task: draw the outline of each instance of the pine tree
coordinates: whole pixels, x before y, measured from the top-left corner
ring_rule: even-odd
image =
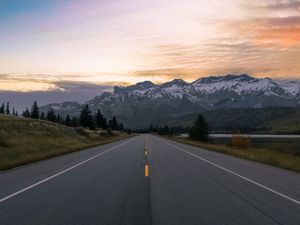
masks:
[[[83,127],[87,128],[87,127],[91,129],[95,129],[95,125],[94,120],[88,105],[86,105],[82,110],[80,116],[80,125]]]
[[[103,121],[103,125],[102,129],[107,130],[108,128],[107,120],[104,116]]]
[[[79,127],[80,125],[79,119],[80,120],[79,118],[74,116],[73,118],[72,116],[71,122],[71,126],[74,127]]]
[[[58,114],[56,118],[56,122],[59,123],[63,122],[62,121],[61,118],[62,117]]]
[[[118,123],[116,117],[117,116],[112,116],[114,117],[110,120],[109,121],[109,128],[113,130],[117,130],[118,128]]]
[[[98,110],[95,117],[96,126],[99,128],[105,129],[106,131],[107,127],[107,123],[105,118],[101,112],[99,108]]]
[[[47,113],[46,118],[47,120],[52,122],[56,122],[57,117],[56,116],[54,110],[51,108]]]
[[[118,130],[123,131],[124,129],[123,123],[120,123],[118,126]]]
[[[7,102],[6,107],[6,114],[10,114],[10,109],[9,102]]]
[[[72,125],[70,116],[69,115],[68,113],[65,119],[64,124],[67,126],[71,126]]]
[[[45,118],[46,120],[45,115],[43,111],[40,116],[41,121],[42,120],[45,120]]]
[[[22,117],[29,118],[30,117],[30,113],[28,108],[27,107],[25,111],[23,111],[22,116]]]
[[[35,100],[31,108],[31,116],[30,114],[31,118],[35,119],[39,119],[39,109],[37,104],[37,100],[36,102]]]
[[[13,108],[12,115],[14,115],[15,117],[16,114],[14,106]]]
[[[0,108],[0,114],[4,114],[5,112],[5,104],[3,102]]]
[[[208,129],[208,125],[204,119],[204,117],[200,114],[199,114],[197,119],[194,122],[189,134],[190,136],[190,138],[201,141],[207,142],[209,138],[208,135],[209,134]]]

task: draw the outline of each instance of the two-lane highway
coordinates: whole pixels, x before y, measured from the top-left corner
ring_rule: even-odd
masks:
[[[273,224],[300,225],[300,174],[293,172],[189,146],[151,135],[141,135],[129,139],[31,164],[5,172],[0,173],[0,225],[42,225],[46,224],[65,225],[97,224],[106,225],[141,225],[145,224],[166,225],[196,225],[201,224],[216,225],[220,224],[231,225],[254,225],[259,224],[266,225]]]

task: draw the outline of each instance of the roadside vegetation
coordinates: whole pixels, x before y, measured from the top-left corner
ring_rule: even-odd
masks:
[[[70,127],[81,127],[88,128],[92,130],[99,128],[106,130],[118,130],[122,131],[124,130],[129,131],[124,128],[123,123],[118,123],[116,116],[112,116],[111,120],[107,120],[102,113],[99,108],[96,112],[92,112],[88,104],[82,107],[79,117],[75,115],[71,116],[67,114],[63,116],[58,113],[56,113],[54,109],[50,108],[47,112],[41,111],[36,101],[35,100],[30,109],[27,107],[21,114],[13,107],[11,111],[10,102],[3,103],[0,107],[0,114],[12,115],[18,117],[49,121],[55,123],[56,123]]]
[[[94,116],[89,109],[88,104],[83,108],[79,118],[67,116],[64,118],[55,114],[53,110],[49,111],[46,116],[40,112],[36,102],[35,101],[30,110],[26,109],[21,116],[14,110],[10,111],[9,103],[1,105],[0,110],[0,170],[8,169],[13,167],[48,158],[59,155],[68,153],[87,148],[108,143],[131,136],[129,130],[124,131],[123,124],[119,123],[114,115],[108,122],[99,109]]]
[[[249,148],[251,143],[251,139],[249,137],[240,135],[241,134],[234,134],[231,139],[231,145],[236,148],[241,149],[245,149]]]
[[[259,162],[295,171],[300,172],[300,157],[296,155],[286,152],[267,149],[255,148],[240,148],[236,146],[217,145],[203,142],[196,141],[192,139],[188,138],[175,137],[171,137],[170,139],[186,144],[218,152],[230,155],[241,158]]]
[[[189,137],[180,137],[171,135],[167,136],[172,140],[180,142],[186,144],[222,153],[245,159],[267,164],[295,171],[300,172],[300,156],[296,154],[291,153],[278,150],[271,149],[255,148],[250,147],[251,143],[251,138],[237,134],[232,136],[231,143],[230,145],[218,145],[210,143],[208,132],[208,128],[207,124],[201,115],[199,115],[193,124],[190,130]]]

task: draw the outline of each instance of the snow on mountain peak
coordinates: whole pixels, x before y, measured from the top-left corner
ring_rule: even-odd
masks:
[[[276,83],[280,86],[287,92],[294,96],[298,96],[299,95],[300,97],[300,80],[276,80]]]
[[[246,81],[250,81],[255,79],[257,78],[250,77],[250,76],[246,74],[237,75],[227,74],[229,75],[219,76],[213,76],[201,78],[193,82],[194,85],[196,85],[200,83],[202,84],[213,83],[222,82],[239,81],[241,82]]]
[[[213,76],[201,78],[191,83],[188,83],[181,79],[176,79],[159,85],[155,84],[150,81],[139,82],[137,84],[125,87],[117,86],[114,89],[114,95],[123,95],[144,97],[154,99],[162,98],[171,99],[181,99],[185,97],[191,101],[198,101],[203,94],[205,96],[221,92],[240,96],[247,95],[254,96],[252,95],[279,96],[288,97],[288,96],[300,94],[300,81],[294,81],[283,83],[274,82],[271,78],[255,78],[245,74],[235,75],[229,74],[222,76]]]
[[[123,107],[130,112],[137,107],[155,107],[168,105],[173,108],[173,107],[182,105],[188,105],[194,108],[212,109],[225,108],[251,108],[277,106],[294,107],[300,105],[300,80],[292,81],[282,80],[274,82],[271,78],[255,78],[245,74],[237,75],[233,75],[229,74],[224,76],[217,77],[217,76],[202,78],[191,83],[187,83],[179,78],[163,84],[154,84],[149,81],[142,82],[126,87],[116,86],[113,93],[105,92],[101,95],[87,102],[94,111],[99,108],[103,109],[107,114],[111,113],[111,109],[118,111]],[[80,103],[66,104],[52,104],[41,108],[42,111],[47,112],[49,108],[53,108],[57,111],[63,111],[65,116],[66,113],[79,113],[81,108]],[[184,106],[182,110],[186,109]]]
[[[134,86],[141,89],[146,89],[150,88],[157,85],[155,85],[155,84],[150,81],[143,81],[145,82],[140,82],[134,85],[132,86]]]
[[[143,91],[154,87],[157,86],[150,81],[143,81],[145,82],[140,82],[130,86],[125,87],[121,86],[115,86],[114,89],[114,94],[124,94],[136,91],[138,92],[140,91],[145,92]]]
[[[182,87],[186,85],[188,85],[188,83],[181,79],[175,79],[169,82],[167,82],[161,85],[161,87],[166,87],[175,86]]]
[[[276,83],[269,78],[253,78],[246,74],[239,75],[227,75],[218,77],[214,76],[206,78],[202,78],[192,83],[196,91],[207,94],[211,94],[222,90],[231,92],[234,92],[239,95],[244,94],[253,94],[257,93],[262,92],[267,95],[273,95],[271,94],[277,95],[275,88],[280,88]]]

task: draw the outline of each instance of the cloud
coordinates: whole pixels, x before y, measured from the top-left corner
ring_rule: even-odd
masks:
[[[4,22],[3,33],[7,33],[7,39],[0,38],[5,45],[0,46],[0,66],[2,73],[25,73],[25,76],[18,75],[0,76],[0,90],[16,90],[24,92],[57,90],[67,92],[71,92],[79,89],[83,91],[90,88],[97,89],[97,85],[103,86],[126,85],[149,79],[155,82],[162,82],[175,78],[183,78],[187,80],[197,79],[201,76],[230,73],[249,73],[256,76],[263,76],[264,72],[269,76],[279,76],[283,74],[290,76],[300,75],[300,67],[296,61],[300,44],[300,20],[299,9],[300,1],[280,0],[230,0],[226,1],[212,0],[208,1],[200,0],[175,0],[171,1],[165,0],[116,0],[112,1],[104,0],[86,0],[64,1],[54,0],[48,2],[52,8],[45,7],[47,13],[40,9],[27,15],[15,13],[14,21]],[[106,70],[110,73],[101,73]],[[17,0],[11,0],[16,4]],[[30,75],[26,73],[35,73]]]
[[[258,44],[267,43],[273,43],[278,45],[287,46],[300,45],[300,16],[291,16],[289,17],[271,17],[255,18],[251,20],[245,21],[240,23],[241,30],[246,31],[244,32],[251,30],[251,35],[247,36],[255,42],[256,40]]]
[[[55,89],[56,89],[68,92],[81,92],[94,90],[106,88],[109,88],[109,86],[96,84],[85,82],[68,81],[64,81],[57,81],[53,82],[55,85]]]
[[[257,5],[258,8],[261,8],[271,10],[279,10],[279,11],[283,10],[292,9],[290,10],[300,9],[300,1],[294,0],[283,0],[285,1],[279,0],[274,0],[272,1],[268,1],[267,3],[263,4]]]
[[[284,46],[289,46],[300,45],[300,27],[298,28],[276,28],[264,30],[261,30],[257,36],[257,41],[263,43],[268,42],[268,43],[272,41],[272,42],[277,43]]]
[[[109,89],[113,86],[118,85],[129,85],[132,84],[128,82],[116,81],[106,81],[102,82],[86,81],[81,81],[86,77],[83,75],[60,75],[65,79],[60,79],[56,76],[49,75],[43,74],[36,75],[27,74],[29,75],[15,74],[0,74],[0,91],[13,91],[24,92],[52,91],[75,92],[96,91],[99,87],[101,90],[106,88]]]
[[[256,18],[256,23],[262,24],[260,25],[262,26],[281,27],[299,27],[300,25],[300,16],[288,16],[284,17],[268,17],[257,19]],[[255,20],[254,21],[255,23]]]
[[[43,90],[30,90],[22,91],[4,90],[0,90],[0,102],[10,102],[11,106],[16,108],[20,112],[26,108],[26,107],[30,107],[32,103],[36,100],[40,106],[51,103],[60,103],[66,101],[77,101],[82,103],[91,99],[105,91],[112,91],[113,86],[106,84],[96,84],[85,82],[61,81],[52,81],[53,89]],[[21,81],[18,79],[14,81],[22,84],[27,81]],[[42,81],[38,79],[38,82],[32,84],[38,86]],[[8,76],[0,75],[0,79]]]
[[[143,77],[160,82],[176,78],[181,78],[188,81],[192,81],[201,77],[211,75],[223,75],[228,73],[232,74],[247,73],[259,77],[263,77],[267,76],[274,77],[286,77],[295,78],[299,73],[300,66],[297,60],[300,56],[300,46],[291,48],[289,46],[275,45],[271,43],[258,44],[257,38],[236,39],[231,37],[226,38],[220,38],[212,39],[201,46],[168,44],[168,45],[157,46],[157,51],[147,56],[150,60],[154,58],[160,60],[161,69],[143,70],[135,71],[130,74]]]
[[[262,52],[258,49],[263,49],[268,45],[273,45],[275,52],[276,48],[280,51],[282,47],[287,52],[292,52],[294,47],[300,46],[300,17],[299,13],[300,1],[270,1],[266,0],[264,1],[254,1],[249,5],[248,3],[249,14],[248,18],[220,21],[219,26],[227,35],[231,40],[238,39],[243,40],[243,41],[257,46],[258,52]],[[259,11],[263,8],[263,12]]]
[[[253,38],[260,42],[258,43],[265,42],[269,43],[273,42],[280,45],[287,46],[300,45],[300,16],[288,16],[284,17],[267,17],[254,19],[248,23],[256,33]]]

